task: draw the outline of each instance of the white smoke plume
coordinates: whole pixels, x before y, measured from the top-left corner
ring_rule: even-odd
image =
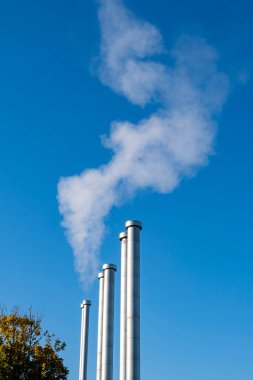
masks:
[[[162,193],[169,193],[178,186],[182,178],[195,175],[198,168],[207,164],[209,155],[213,153],[213,145],[216,132],[216,118],[225,100],[229,86],[227,76],[217,70],[218,55],[215,50],[206,43],[204,39],[182,36],[170,52],[163,47],[163,39],[158,29],[149,23],[138,19],[127,9],[120,0],[100,0],[99,19],[101,31],[100,62],[98,74],[102,82],[116,92],[124,96],[132,103],[143,107],[149,103],[157,104],[157,110],[136,124],[126,121],[112,123],[110,135],[102,141],[105,147],[113,151],[113,156],[110,162],[95,169],[88,169],[79,175],[60,179],[58,187],[59,209],[64,218],[63,225],[67,231],[67,235],[74,252],[76,269],[80,274],[81,280],[87,283],[96,277],[99,251],[105,230],[104,220],[112,208],[134,197],[137,192],[147,188]]]

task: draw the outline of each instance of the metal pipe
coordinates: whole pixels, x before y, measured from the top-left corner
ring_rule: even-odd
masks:
[[[119,236],[121,243],[121,282],[120,305],[120,363],[119,380],[126,380],[126,303],[127,281],[126,283],[127,277],[127,232],[122,232]]]
[[[140,231],[142,228],[142,223],[135,220],[126,221],[127,237],[127,335],[126,358],[126,380],[140,380]]]
[[[79,376],[79,380],[87,380],[87,370],[88,348],[88,343],[89,321],[89,309],[91,305],[91,301],[87,300],[84,300],[81,305],[81,311],[82,315],[81,320],[81,329],[80,350],[80,359]]]
[[[104,283],[104,276],[103,272],[98,273],[99,285],[99,298],[98,319],[98,328],[97,349],[97,374],[96,378],[97,380],[101,380],[102,364],[102,345],[103,325],[103,303]]]
[[[103,325],[102,348],[102,375],[101,380],[113,380],[113,346],[114,324],[114,293],[115,273],[117,269],[116,265],[110,264],[104,264],[103,267],[104,277],[103,316]]]

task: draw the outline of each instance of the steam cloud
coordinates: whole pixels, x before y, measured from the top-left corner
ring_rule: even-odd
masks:
[[[89,169],[78,175],[60,179],[58,186],[58,197],[60,211],[64,218],[63,225],[67,230],[67,235],[74,252],[76,269],[80,274],[81,280],[87,283],[95,278],[97,272],[98,254],[105,230],[104,219],[114,206],[118,206],[136,195],[137,191],[148,188],[161,193],[169,193],[177,187],[183,177],[190,177],[196,174],[198,168],[208,163],[208,157],[212,152],[216,129],[215,119],[225,100],[229,86],[227,76],[217,70],[217,52],[206,43],[204,39],[182,36],[170,52],[165,50],[162,37],[158,29],[149,23],[138,19],[126,8],[120,0],[100,0],[99,17],[101,32],[100,63],[98,74],[103,84],[109,86],[114,91],[124,96],[132,103],[143,107],[149,103],[157,104],[157,110],[136,125],[126,121],[112,123],[110,135],[101,142],[114,153],[110,162],[95,169]]]

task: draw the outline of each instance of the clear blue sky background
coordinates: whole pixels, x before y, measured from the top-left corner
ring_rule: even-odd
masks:
[[[218,50],[221,58],[219,67],[230,75],[232,87],[228,100],[220,117],[216,146],[216,155],[211,158],[209,166],[201,170],[196,178],[184,181],[172,195],[141,194],[133,201],[120,209],[114,209],[107,219],[107,235],[103,246],[101,262],[111,261],[119,265],[119,249],[118,234],[123,229],[125,219],[134,218],[143,220],[142,248],[142,380],[253,380],[252,344],[253,340],[253,206],[252,149],[253,129],[252,83],[253,55],[253,5],[251,1],[200,0],[170,2],[166,0],[129,0],[125,3],[138,15],[159,27],[169,47],[183,31],[204,37]],[[19,305],[25,309],[31,305],[35,311],[44,314],[44,325],[68,343],[64,358],[70,369],[70,380],[77,379],[79,361],[80,303],[83,298],[92,298],[89,363],[89,379],[95,379],[97,307],[97,282],[88,293],[82,290],[73,267],[72,254],[61,227],[56,198],[56,188],[59,177],[78,174],[85,168],[94,167],[107,161],[110,153],[101,146],[99,136],[107,132],[111,121],[116,119],[138,121],[146,113],[103,86],[90,71],[91,62],[98,53],[99,33],[96,12],[96,2],[92,0],[10,0],[1,3],[0,24],[0,232],[0,303],[9,307]],[[115,380],[118,375],[118,344],[119,272],[116,285]]]

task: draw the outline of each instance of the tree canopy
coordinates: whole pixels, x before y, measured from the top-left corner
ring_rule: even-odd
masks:
[[[65,343],[55,338],[54,334],[50,334],[47,330],[44,331],[41,325],[41,318],[34,316],[31,310],[27,313],[21,314],[18,308],[9,313],[3,310],[0,313],[0,380],[38,380],[42,379],[51,380],[67,380],[68,370],[63,364],[63,360],[58,354],[65,349]]]

